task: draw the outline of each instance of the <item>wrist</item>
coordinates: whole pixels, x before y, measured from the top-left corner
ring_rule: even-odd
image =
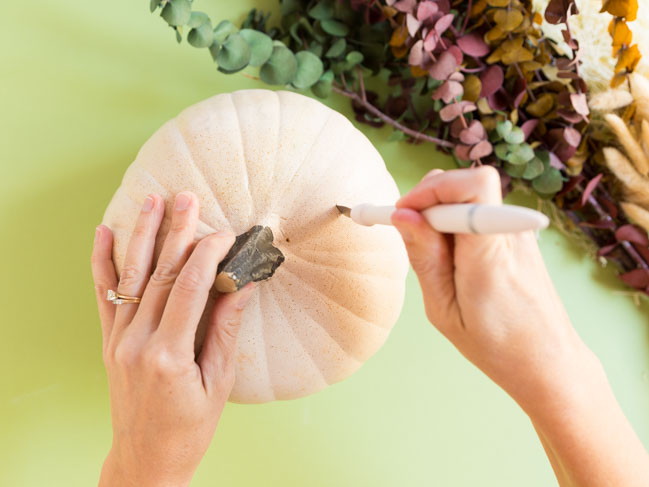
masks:
[[[146,466],[137,460],[137,456],[132,461],[128,461],[128,457],[113,449],[111,449],[104,462],[101,472],[99,487],[113,487],[115,486],[124,487],[187,487],[190,483],[194,472],[185,472],[172,474],[168,472],[162,471],[155,465]]]

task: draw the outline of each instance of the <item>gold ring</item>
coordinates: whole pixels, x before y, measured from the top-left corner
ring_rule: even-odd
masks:
[[[140,302],[142,298],[136,297],[123,295],[116,292],[112,290],[108,290],[106,299],[116,305],[121,304],[136,304]]]

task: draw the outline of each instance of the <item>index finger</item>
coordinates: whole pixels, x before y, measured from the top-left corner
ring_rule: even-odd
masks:
[[[193,353],[195,336],[199,321],[203,313],[211,287],[214,283],[218,266],[225,256],[235,241],[234,234],[230,232],[220,232],[206,236],[197,245],[176,279],[172,288],[157,331],[163,336],[163,341],[169,344],[171,348],[180,348],[181,352]]]
[[[396,208],[409,208],[420,211],[438,204],[467,203],[502,204],[502,193],[499,174],[496,169],[490,166],[481,166],[473,169],[459,169],[428,175],[407,194],[402,197],[396,204]]]

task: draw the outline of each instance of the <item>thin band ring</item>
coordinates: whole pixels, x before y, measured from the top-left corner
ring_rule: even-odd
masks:
[[[141,299],[140,297],[128,296],[120,294],[113,290],[108,290],[106,299],[116,305],[121,304],[135,304],[140,303]]]

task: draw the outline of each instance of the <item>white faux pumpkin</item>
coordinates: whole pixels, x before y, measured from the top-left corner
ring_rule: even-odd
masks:
[[[363,202],[392,205],[400,194],[375,147],[345,117],[310,98],[290,92],[261,90],[246,90],[216,96],[193,105],[162,126],[142,147],[105,212],[103,221],[115,234],[114,259],[119,272],[138,212],[147,194],[154,191],[165,198],[168,216],[174,195],[183,190],[195,191],[200,201],[200,221],[196,239],[225,228],[239,235],[257,224],[271,227],[275,244],[287,259],[270,279],[258,283],[255,294],[244,312],[236,356],[236,380],[230,401],[253,403],[306,396],[349,376],[383,345],[400,312],[404,298],[407,257],[397,230],[387,226],[363,227],[340,215],[334,204],[352,205]],[[156,245],[157,257],[170,223],[166,215]],[[202,343],[207,312],[203,315],[196,343]],[[219,293],[213,290],[209,304]]]

